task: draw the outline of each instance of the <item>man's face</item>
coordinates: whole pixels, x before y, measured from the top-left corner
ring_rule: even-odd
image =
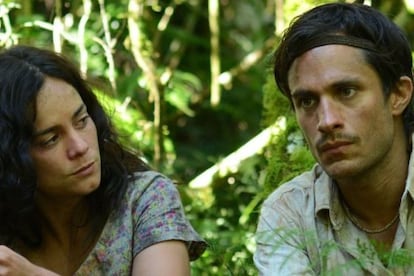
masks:
[[[295,59],[289,71],[288,80],[297,120],[314,156],[329,175],[337,179],[352,177],[360,175],[387,162],[388,156],[395,142],[395,113],[391,104],[393,95],[388,99],[384,98],[381,82],[377,74],[369,64],[364,60],[361,50],[356,48],[342,45],[328,45],[311,49]]]

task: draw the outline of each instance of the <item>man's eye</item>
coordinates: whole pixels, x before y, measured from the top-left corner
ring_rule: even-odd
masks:
[[[349,98],[355,95],[356,91],[356,89],[352,87],[347,87],[340,90],[341,97],[342,96],[346,98]]]
[[[312,97],[304,97],[298,100],[298,106],[304,108],[308,108],[312,107],[315,103],[315,99]]]

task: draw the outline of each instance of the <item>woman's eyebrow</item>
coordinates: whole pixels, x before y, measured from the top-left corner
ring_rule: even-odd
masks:
[[[34,137],[36,137],[44,135],[50,132],[52,132],[57,129],[57,126],[52,126],[43,130],[37,131],[34,133]],[[85,104],[83,102],[75,111],[72,116],[72,120],[73,119],[79,116],[86,108]]]

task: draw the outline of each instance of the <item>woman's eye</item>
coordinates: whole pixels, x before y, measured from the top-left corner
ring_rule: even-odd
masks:
[[[77,127],[82,128],[86,127],[87,124],[90,117],[89,115],[82,117],[77,123]]]
[[[45,140],[41,141],[40,141],[39,145],[43,146],[44,147],[52,146],[53,145],[57,142],[58,138],[58,136],[56,135],[54,135],[49,138]]]

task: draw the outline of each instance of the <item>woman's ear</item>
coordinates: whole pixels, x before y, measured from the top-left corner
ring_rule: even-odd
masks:
[[[395,116],[401,115],[410,102],[411,99],[413,94],[413,81],[407,76],[402,76],[396,84],[390,96],[390,102],[393,115],[397,115]]]

